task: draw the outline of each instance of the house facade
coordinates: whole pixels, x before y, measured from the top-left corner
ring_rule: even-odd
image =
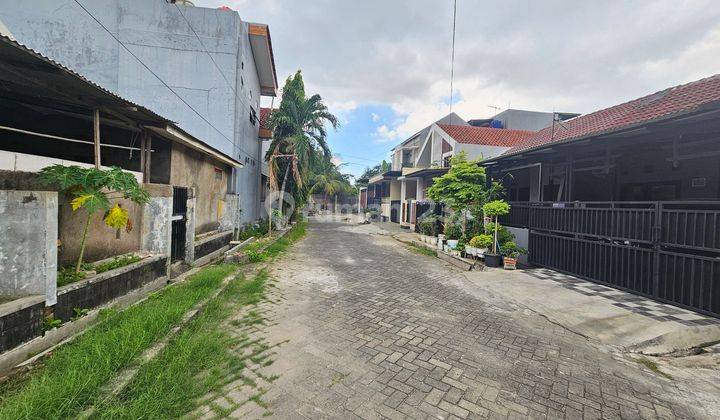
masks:
[[[42,334],[41,321],[49,314],[65,321],[72,317],[74,308],[94,308],[149,284],[161,287],[174,273],[222,254],[229,246],[238,212],[234,194],[227,194],[233,171],[244,169],[241,162],[188,133],[168,119],[143,106],[116,95],[66,67],[4,36],[0,36],[0,215],[0,323],[5,326],[0,333],[0,353]],[[37,173],[42,169],[56,164],[89,168],[119,167],[133,175],[150,197],[147,204],[139,205],[120,196],[108,196],[111,205],[119,205],[127,211],[130,223],[123,229],[112,229],[105,225],[103,211],[96,212],[90,219],[83,261],[90,263],[108,262],[119,256],[133,256],[139,260],[125,267],[101,273],[90,270],[80,280],[59,285],[59,270],[74,263],[80,254],[82,233],[85,228],[85,210],[73,211],[69,196],[42,182]]]
[[[261,145],[258,141],[260,104],[260,96],[276,96],[277,82],[271,40],[268,25],[245,22],[233,10],[194,7],[157,0],[100,0],[82,3],[82,8],[72,0],[38,0],[30,7],[23,3],[11,0],[0,0],[0,19],[19,42],[70,67],[101,86],[132,101],[143,105],[177,123],[185,132],[244,165],[242,169],[234,168],[227,180],[227,190],[237,201],[237,223],[248,223],[264,216],[260,203]]]
[[[529,262],[716,316],[720,315],[720,75],[715,75],[556,124],[539,131],[500,155],[484,162],[492,178],[503,181],[512,208],[502,223],[512,227],[520,245],[529,248]]]
[[[496,116],[504,118],[504,121],[494,118],[466,121],[454,113],[448,115],[425,128],[401,143],[393,149],[391,170],[370,180],[367,192],[368,205],[373,204],[378,205],[383,218],[414,230],[417,217],[429,208],[426,192],[433,179],[446,173],[449,168],[451,158],[459,153],[465,153],[468,158],[473,160],[493,158],[502,154],[531,136],[535,132],[525,128],[537,127],[542,116],[547,124],[552,124],[553,114],[519,110],[508,110]]]

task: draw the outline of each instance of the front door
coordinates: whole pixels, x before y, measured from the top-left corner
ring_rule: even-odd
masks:
[[[173,205],[171,237],[171,257],[172,261],[182,260],[185,258],[186,244],[186,230],[187,210],[188,188],[182,187],[173,187]]]

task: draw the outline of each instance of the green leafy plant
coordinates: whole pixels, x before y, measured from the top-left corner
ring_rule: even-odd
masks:
[[[445,225],[445,229],[444,232],[447,239],[456,240],[461,238],[463,233],[461,224],[451,218]]]
[[[57,278],[57,286],[59,287],[76,282],[82,280],[86,277],[86,273],[81,266],[81,271],[76,271],[76,267],[65,267],[58,271]]]
[[[422,218],[419,223],[419,227],[420,231],[423,235],[432,236],[437,236],[437,223],[439,219],[436,215],[429,215]]]
[[[461,219],[461,228],[463,236],[466,231],[468,210],[498,196],[502,190],[501,184],[494,182],[488,187],[486,183],[486,177],[485,168],[479,166],[479,160],[468,160],[465,152],[461,152],[452,157],[450,170],[445,174],[434,179],[432,185],[427,189],[427,194],[430,199],[447,204]]]
[[[498,217],[503,215],[507,215],[510,210],[510,205],[506,202],[502,200],[494,200],[483,205],[483,211],[485,215],[494,219],[494,238],[492,246],[493,249],[492,252],[494,255],[498,255],[497,243],[498,241],[498,230],[499,228]]]
[[[139,256],[132,254],[125,255],[116,257],[115,256],[112,260],[95,266],[95,271],[99,274],[108,271],[126,266],[132,264],[141,260]]]
[[[249,262],[254,263],[262,262],[266,260],[267,259],[267,255],[263,252],[253,251],[254,250],[250,250],[245,254],[247,254]]]
[[[87,308],[73,308],[74,315],[71,319],[72,321],[76,320],[85,316],[89,313],[89,309]]]
[[[126,210],[121,207],[119,203],[112,205],[110,199],[118,196],[140,204],[149,202],[149,194],[141,188],[134,176],[118,167],[113,167],[107,171],[94,168],[83,168],[75,166],[52,165],[41,170],[40,177],[45,183],[56,186],[63,192],[72,197],[71,205],[73,212],[84,209],[87,215],[81,241],[80,252],[75,269],[76,273],[80,273],[82,264],[90,222],[93,215],[100,210],[105,212],[104,220],[107,226],[117,229],[131,229],[132,223]]]
[[[469,244],[472,247],[483,249],[489,249],[492,245],[493,241],[493,237],[488,234],[475,235],[470,241]]]
[[[55,319],[53,315],[49,315],[44,318],[41,327],[43,331],[49,331],[56,328],[60,327],[62,324],[62,320],[58,319]]]

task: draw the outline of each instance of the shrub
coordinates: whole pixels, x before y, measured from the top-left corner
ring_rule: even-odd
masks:
[[[98,265],[94,267],[95,271],[99,274],[108,271],[126,266],[142,260],[138,255],[130,254],[116,257],[109,261]]]
[[[447,239],[456,240],[461,238],[462,234],[462,226],[454,221],[448,221],[445,226],[445,234]]]
[[[472,247],[484,249],[488,249],[492,246],[493,238],[490,234],[482,234],[473,237],[468,244]]]
[[[497,200],[486,203],[483,207],[483,211],[486,216],[494,217],[506,215],[510,212],[510,205],[506,202],[502,200]]]

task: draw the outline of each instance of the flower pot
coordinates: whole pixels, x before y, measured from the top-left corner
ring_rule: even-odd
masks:
[[[484,256],[488,251],[490,249],[486,248],[478,248],[477,251],[477,256],[480,257],[484,257]]]
[[[504,257],[503,260],[504,268],[508,270],[516,270],[517,260],[516,258],[508,257]]]
[[[452,249],[454,249],[456,248],[459,241],[460,240],[448,239],[447,242],[448,246]]]
[[[486,266],[489,267],[501,267],[503,262],[503,258],[501,255],[485,253],[484,260]]]
[[[442,247],[443,251],[447,253],[450,253],[451,249],[449,246],[450,245],[444,244]]]
[[[466,244],[465,251],[467,255],[475,256],[477,253],[477,248],[467,245]]]

